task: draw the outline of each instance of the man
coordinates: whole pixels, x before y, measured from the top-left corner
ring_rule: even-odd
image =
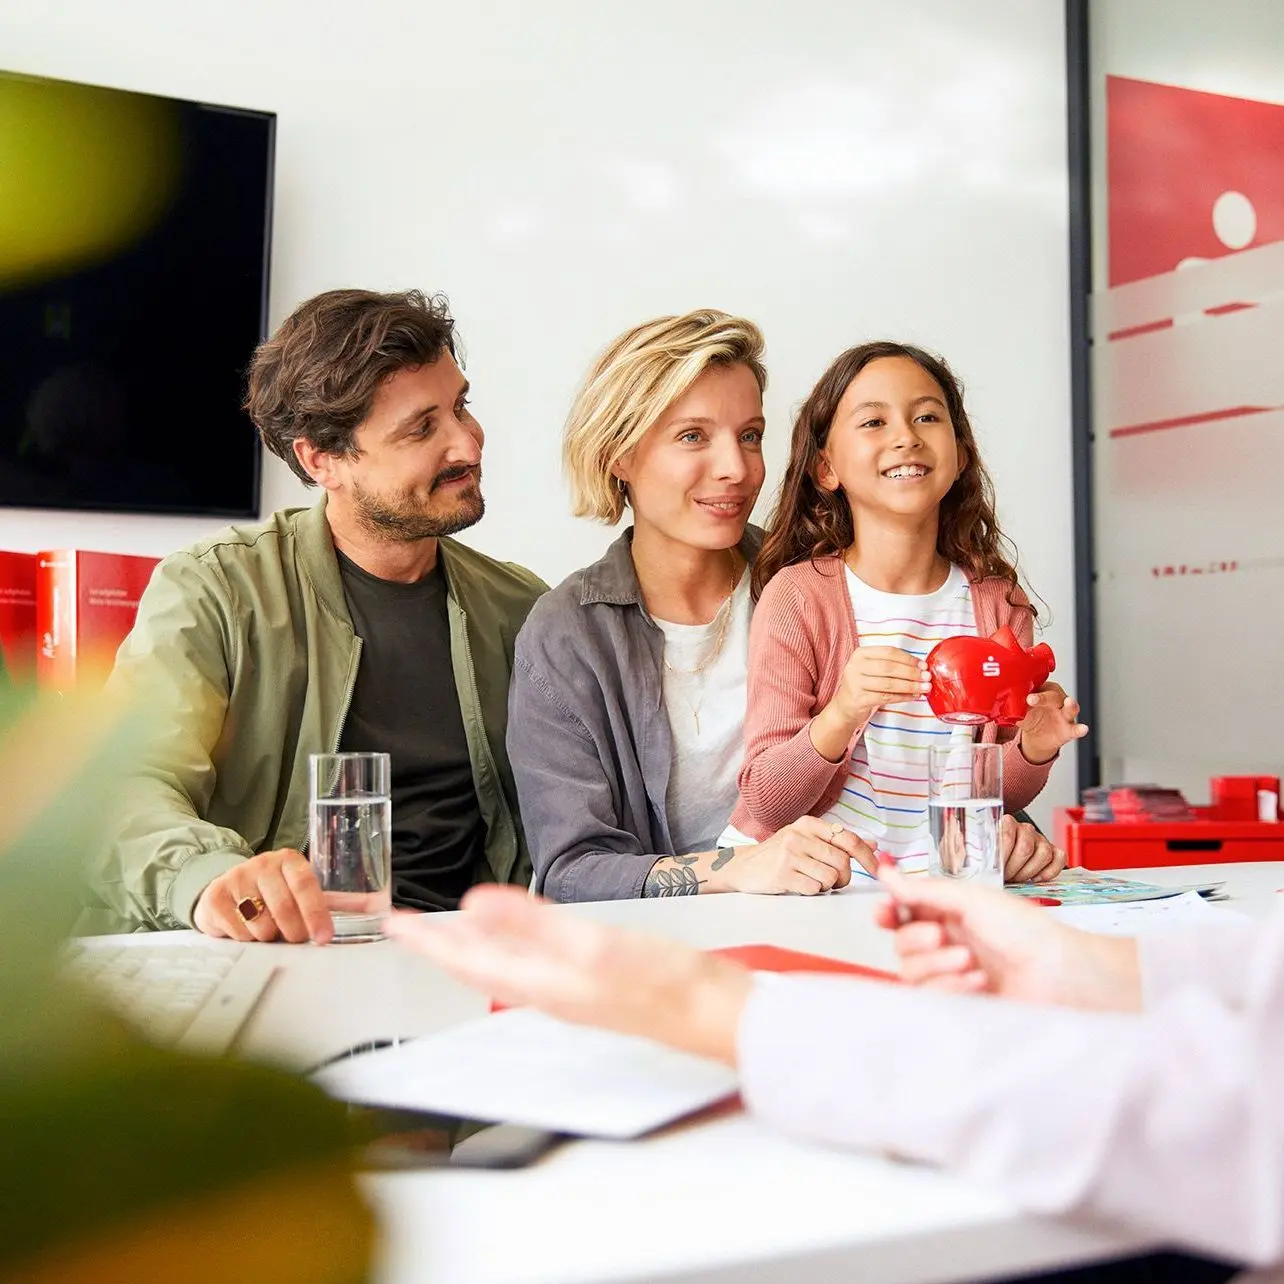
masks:
[[[447,537],[476,524],[485,511],[480,485],[483,431],[472,413],[444,299],[337,289],[302,303],[252,358],[246,407],[263,440],[305,482],[325,491],[315,507],[281,510],[259,524],[229,528],[160,563],[141,602],[135,627],[121,648],[109,686],[140,701],[147,714],[147,749],[122,797],[115,839],[95,891],[103,903],[81,920],[81,931],[193,927],[209,935],[242,940],[329,941],[331,920],[306,857],[309,754],[336,750],[381,750],[392,755],[393,903],[421,909],[452,908],[476,881],[527,883],[530,868],[504,745],[514,637],[545,584],[525,569],[493,560]]]

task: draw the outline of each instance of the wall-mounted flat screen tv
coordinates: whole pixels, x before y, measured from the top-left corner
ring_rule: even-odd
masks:
[[[275,114],[0,72],[0,506],[237,516],[258,514],[261,452],[253,427],[242,409],[247,364],[266,327]]]

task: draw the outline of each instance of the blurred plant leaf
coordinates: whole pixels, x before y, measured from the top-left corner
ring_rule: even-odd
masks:
[[[366,1276],[374,1236],[372,1219],[355,1186],[345,1111],[309,1084],[273,1068],[227,1059],[185,1057],[146,1045],[59,975],[60,951],[81,907],[84,870],[101,837],[99,827],[139,729],[137,713],[104,697],[54,697],[13,690],[0,697],[0,1122],[0,1150],[10,1178],[0,1209],[0,1280],[214,1280],[353,1283]]]

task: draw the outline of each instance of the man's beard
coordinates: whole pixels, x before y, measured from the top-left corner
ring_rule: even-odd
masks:
[[[442,482],[454,480],[469,472],[474,474],[472,485],[454,494],[455,503],[448,509],[439,511],[415,497],[413,490],[406,490],[391,498],[366,491],[354,482],[353,495],[358,519],[367,530],[380,538],[396,542],[412,542],[456,534],[481,521],[485,507],[476,470],[449,469],[434,478],[433,490]]]

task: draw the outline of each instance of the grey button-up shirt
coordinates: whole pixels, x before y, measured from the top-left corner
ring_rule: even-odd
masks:
[[[534,870],[534,888],[558,902],[638,898],[650,867],[662,856],[674,854],[666,803],[673,748],[662,692],[663,634],[645,608],[631,556],[632,527],[610,546],[601,560],[573,574],[537,601],[517,638],[509,703],[507,745]],[[752,563],[764,538],[759,528],[747,526],[738,551]]]

